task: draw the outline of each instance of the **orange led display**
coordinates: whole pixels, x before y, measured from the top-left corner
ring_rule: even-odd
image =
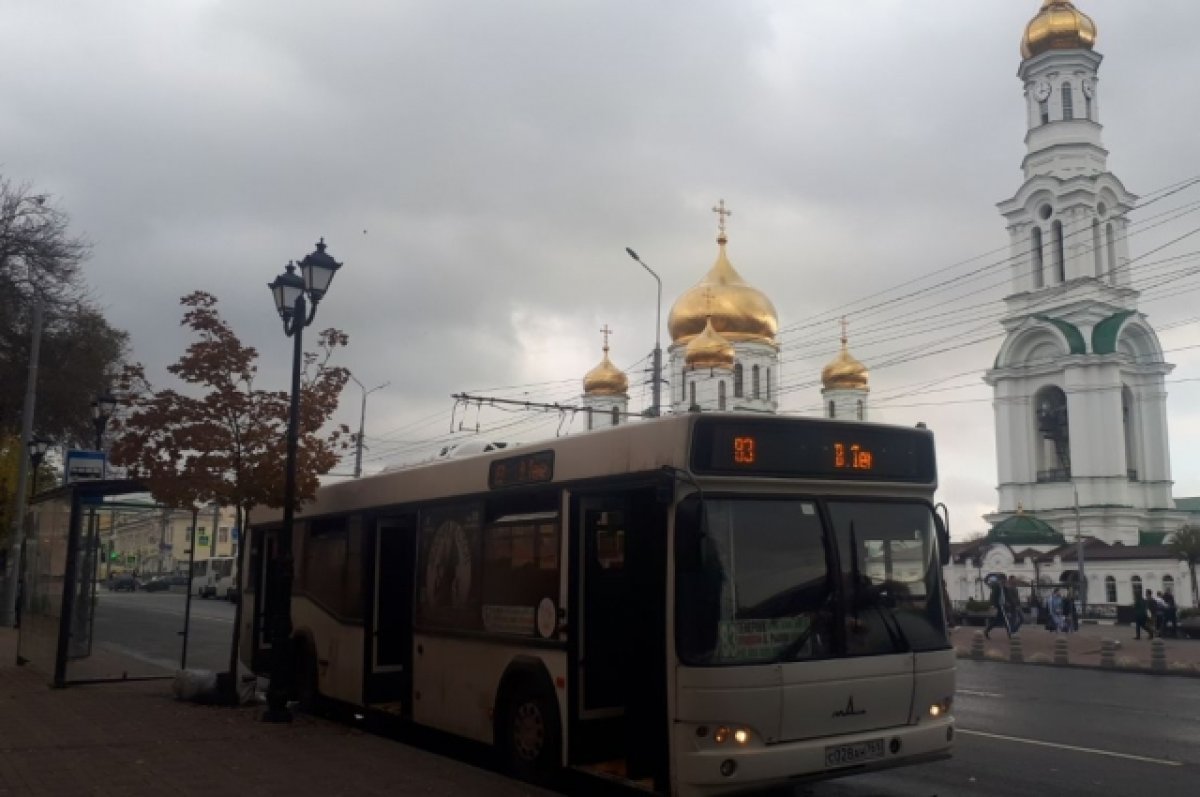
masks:
[[[857,444],[852,444],[848,446],[844,443],[834,443],[834,467],[841,469],[864,470],[869,471],[873,469],[874,459],[872,452]]]
[[[756,460],[755,449],[755,437],[742,436],[733,438],[733,459],[735,463],[743,465],[750,465],[754,464]]]

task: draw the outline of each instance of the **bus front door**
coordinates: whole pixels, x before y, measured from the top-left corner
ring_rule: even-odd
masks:
[[[412,717],[412,648],[413,584],[416,550],[416,518],[388,518],[380,521],[377,527],[371,575],[365,582],[374,586],[371,597],[371,632],[366,653],[367,668],[365,702],[379,709],[406,717]]]
[[[578,497],[573,515],[577,573],[576,622],[580,628],[576,639],[574,729],[571,746],[573,759],[583,764],[617,759],[625,762],[625,775],[633,779],[661,775],[665,760],[665,571],[666,512],[652,487],[612,494]]]

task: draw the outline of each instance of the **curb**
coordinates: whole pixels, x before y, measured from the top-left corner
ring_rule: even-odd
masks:
[[[1052,662],[1035,662],[1027,660],[1020,662],[1013,662],[1006,657],[1002,659],[974,658],[969,653],[963,654],[956,652],[956,659],[962,661],[968,661],[987,664],[1042,667],[1054,669],[1068,669],[1091,670],[1107,673],[1120,674],[1135,674],[1200,679],[1200,670],[1185,671],[1173,670],[1152,670],[1148,664],[1143,667],[1135,668],[1116,666],[1108,668],[1095,665],[1078,663],[1056,664]]]

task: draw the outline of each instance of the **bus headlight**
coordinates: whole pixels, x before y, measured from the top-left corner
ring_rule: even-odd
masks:
[[[949,713],[952,705],[953,697],[951,696],[930,705],[929,710],[930,717],[934,718],[938,718]]]
[[[745,727],[729,726],[719,726],[714,731],[712,736],[713,742],[719,745],[727,745],[744,746],[750,743],[753,737],[751,730]]]

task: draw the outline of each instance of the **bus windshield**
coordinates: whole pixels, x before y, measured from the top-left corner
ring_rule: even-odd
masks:
[[[676,538],[676,621],[679,656],[685,663],[699,666],[749,664],[948,648],[939,583],[933,515],[928,505],[916,502],[741,498],[691,499],[679,507]]]

